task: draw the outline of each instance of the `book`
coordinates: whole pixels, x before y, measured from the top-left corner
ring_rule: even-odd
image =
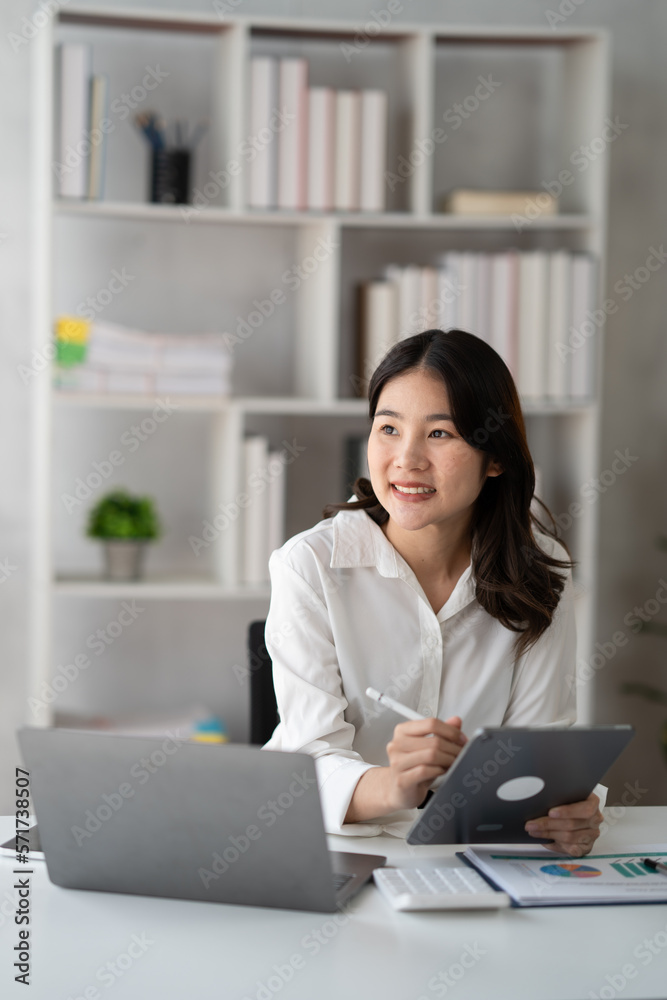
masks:
[[[547,377],[546,392],[549,397],[564,399],[568,394],[570,375],[569,355],[563,353],[563,348],[567,343],[570,316],[572,256],[568,251],[559,250],[552,253],[549,276],[547,351],[546,358]]]
[[[586,399],[594,396],[595,386],[595,363],[597,355],[596,347],[598,339],[601,335],[600,329],[593,319],[593,307],[595,299],[595,265],[592,257],[587,254],[573,254],[571,278],[572,284],[570,321],[568,337],[574,345],[574,353],[567,357],[571,361],[570,374],[570,396],[576,399]]]
[[[286,483],[286,466],[283,460],[283,453],[279,451],[270,451],[268,457],[268,475],[269,485],[268,490],[267,545],[267,563],[271,553],[282,546],[285,541]]]
[[[442,202],[442,211],[455,214],[486,215],[501,215],[524,214],[536,211],[541,216],[558,214],[558,199],[545,191],[511,191],[489,190],[455,189],[447,194]]]
[[[264,209],[276,207],[277,201],[276,181],[277,167],[277,147],[280,134],[271,129],[270,123],[278,105],[278,60],[270,57],[255,57],[251,59],[250,74],[250,130],[252,138],[257,143],[255,157],[250,161],[248,203],[250,207]]]
[[[102,199],[104,191],[107,134],[102,128],[102,124],[107,114],[108,96],[108,77],[104,75],[96,75],[91,78],[90,89],[90,124],[91,146],[89,157],[87,195],[89,199]]]
[[[438,325],[444,330],[459,328],[459,307],[461,292],[459,284],[459,274],[460,254],[454,250],[443,255],[440,260],[440,265],[438,273],[438,299],[440,312]]]
[[[361,91],[360,106],[360,138],[361,142],[359,207],[361,211],[380,212],[385,210],[385,200],[386,187],[384,177],[386,166],[387,128],[387,117],[388,105],[386,91],[370,89]]]
[[[619,852],[601,851],[589,854],[579,859],[557,854],[539,845],[497,847],[493,849],[469,847],[459,855],[496,886],[509,894],[516,906],[545,906],[667,902],[667,878],[644,865],[643,857],[667,861],[667,844],[654,845],[629,845]]]
[[[304,58],[280,59],[279,68],[279,98],[280,110],[288,115],[293,116],[278,134],[278,180],[277,203],[280,209],[305,209],[307,201],[307,133],[308,99],[307,91],[308,65]]]
[[[490,344],[501,357],[515,379],[517,372],[517,334],[519,255],[515,250],[491,254],[491,271],[490,278],[492,287],[491,294]]]
[[[438,297],[438,273],[436,267],[426,266],[421,269],[420,283],[421,287],[418,329],[420,331],[436,328],[439,322]]]
[[[243,452],[243,472],[240,492],[248,496],[249,501],[244,511],[243,525],[242,580],[245,584],[257,585],[265,583],[269,580],[268,561],[268,520],[269,506],[266,475],[268,470],[269,448],[268,439],[261,435],[254,435],[244,439]]]
[[[360,288],[360,330],[359,373],[363,379],[369,379],[377,366],[387,352],[398,340],[397,314],[398,310],[398,294],[397,285],[393,282],[385,280],[364,283]]]
[[[91,50],[89,45],[77,43],[62,43],[59,50],[60,69],[59,110],[59,163],[54,165],[59,185],[59,195],[64,198],[86,198],[88,190],[88,127],[90,119],[90,78]]]
[[[308,178],[307,207],[312,210],[331,211],[334,206],[335,125],[336,105],[335,91],[329,87],[311,87],[308,92]]]
[[[341,211],[357,211],[360,206],[360,160],[361,138],[361,96],[358,91],[346,90],[338,90],[336,94],[335,162],[334,203],[335,209]]]
[[[546,330],[548,279],[548,256],[545,250],[533,250],[520,254],[518,313],[518,356],[517,389],[523,400],[541,398],[545,393],[546,371]]]

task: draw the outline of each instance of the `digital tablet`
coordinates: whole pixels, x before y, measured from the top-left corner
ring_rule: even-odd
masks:
[[[634,728],[629,725],[608,726],[553,728],[484,728],[477,731],[466,745],[409,831],[406,841],[411,844],[502,843],[541,842],[524,831],[526,821],[545,816],[552,807],[585,800],[634,736]]]

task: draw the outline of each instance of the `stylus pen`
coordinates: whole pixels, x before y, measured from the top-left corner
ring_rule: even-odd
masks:
[[[372,687],[368,687],[365,692],[368,697],[391,709],[400,715],[410,720],[421,720],[427,717],[406,706],[387,695],[378,691]]]
[[[648,858],[641,859],[645,865],[651,869],[656,871],[664,875],[667,875],[667,865],[661,862],[653,860]]]

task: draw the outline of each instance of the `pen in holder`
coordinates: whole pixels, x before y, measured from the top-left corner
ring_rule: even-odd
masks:
[[[135,116],[135,123],[151,146],[150,175],[150,199],[151,203],[174,204],[185,204],[189,202],[192,152],[207,128],[207,122],[199,122],[188,139],[182,123],[177,121],[174,128],[175,142],[167,146],[165,122],[154,112],[147,111]]]
[[[151,174],[150,197],[151,202],[156,203],[184,204],[188,202],[191,153],[189,149],[183,148],[175,148],[167,149],[153,147],[151,161]]]

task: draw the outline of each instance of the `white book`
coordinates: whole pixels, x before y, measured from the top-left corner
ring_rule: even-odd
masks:
[[[336,93],[335,165],[334,204],[337,211],[357,211],[360,206],[361,98],[359,91],[341,90]]]
[[[89,156],[88,182],[87,195],[89,199],[99,199],[103,197],[106,155],[107,133],[102,130],[101,125],[107,114],[108,94],[108,77],[104,75],[97,75],[91,78],[90,91],[90,134],[100,141],[91,141],[91,150]]]
[[[311,210],[332,211],[334,206],[335,127],[336,103],[336,93],[331,87],[313,87],[308,90],[309,109],[308,120],[308,183],[307,206]]]
[[[574,353],[569,356],[571,364],[571,376],[570,395],[578,400],[592,398],[595,393],[595,364],[597,355],[596,346],[601,333],[591,316],[595,300],[595,261],[589,254],[574,254],[572,260],[572,307],[569,333],[575,346]]]
[[[150,394],[153,389],[151,374],[147,372],[115,371],[108,371],[106,375],[106,389],[109,393],[126,394],[139,394],[146,395]]]
[[[63,43],[60,47],[60,126],[59,163],[54,165],[59,181],[60,197],[86,198],[88,189],[88,154],[83,152],[89,122],[90,74],[91,50],[89,45],[74,43]]]
[[[491,315],[489,327],[491,345],[498,353],[514,376],[516,376],[516,335],[517,313],[517,295],[519,260],[516,251],[509,250],[491,255]]]
[[[551,254],[549,281],[549,303],[547,349],[547,380],[546,391],[548,396],[558,399],[563,399],[568,395],[569,381],[570,355],[566,352],[568,341],[571,304],[571,283],[572,257],[569,251],[560,249]]]
[[[268,565],[268,514],[269,506],[266,476],[268,463],[269,449],[268,438],[258,435],[245,438],[243,452],[244,457],[242,482],[240,492],[248,495],[249,501],[244,513],[242,576],[243,582],[247,584],[262,584],[269,580]]]
[[[439,323],[438,296],[438,273],[436,268],[428,266],[420,269],[421,273],[420,278],[421,291],[420,320],[419,330],[435,329]]]
[[[161,335],[159,339],[161,349],[159,359],[160,368],[166,372],[187,373],[191,372],[229,376],[233,362],[233,356],[225,344],[221,334],[197,334],[181,335],[169,334]]]
[[[477,325],[477,254],[469,251],[462,251],[459,257],[459,279],[461,290],[459,305],[459,325],[462,330],[469,332],[474,332]]]
[[[250,207],[263,209],[276,207],[277,201],[276,183],[277,177],[277,149],[280,133],[271,129],[270,123],[277,110],[279,101],[278,90],[278,60],[270,57],[254,57],[251,62],[250,105],[250,134],[260,147],[249,165],[249,179],[248,202]]]
[[[155,373],[153,378],[154,390],[157,394],[168,394],[200,396],[226,396],[231,394],[231,385],[229,379],[223,375],[212,372],[208,374],[202,373],[174,373],[162,371]]]
[[[387,118],[388,104],[386,91],[373,89],[361,91],[361,126],[360,202],[359,206],[362,211],[381,212],[385,210],[385,181],[387,137]]]
[[[398,301],[397,317],[398,321],[398,340],[403,340],[419,331],[422,288],[421,268],[416,265],[410,265],[403,267],[396,265],[389,265],[385,270],[385,277],[396,284]]]
[[[544,397],[546,384],[546,329],[548,282],[548,253],[541,249],[521,253],[519,267],[518,342],[518,376],[517,387],[520,395],[524,400]]]
[[[155,334],[135,330],[116,324],[97,320],[92,325],[88,343],[86,359],[89,365],[100,369],[154,371],[159,367],[161,344],[160,337]]]
[[[389,349],[398,342],[398,289],[396,283],[389,281],[372,281],[364,284],[361,289],[361,375],[363,379],[369,379],[377,366]]]
[[[268,491],[268,518],[267,561],[272,552],[281,547],[285,541],[286,478],[288,468],[282,460],[282,452],[278,451],[269,452],[268,461],[269,484]]]
[[[281,111],[293,117],[278,134],[278,207],[286,209],[305,209],[307,200],[307,122],[308,110],[307,89],[308,67],[307,60],[300,58],[279,60],[279,101]]]
[[[492,278],[492,263],[491,254],[481,252],[476,254],[476,309],[475,324],[471,331],[485,341],[491,343]]]
[[[461,294],[459,282],[460,252],[452,251],[441,256],[441,267],[438,274],[438,295],[440,314],[439,326],[444,330],[454,329],[459,327],[459,309]]]

